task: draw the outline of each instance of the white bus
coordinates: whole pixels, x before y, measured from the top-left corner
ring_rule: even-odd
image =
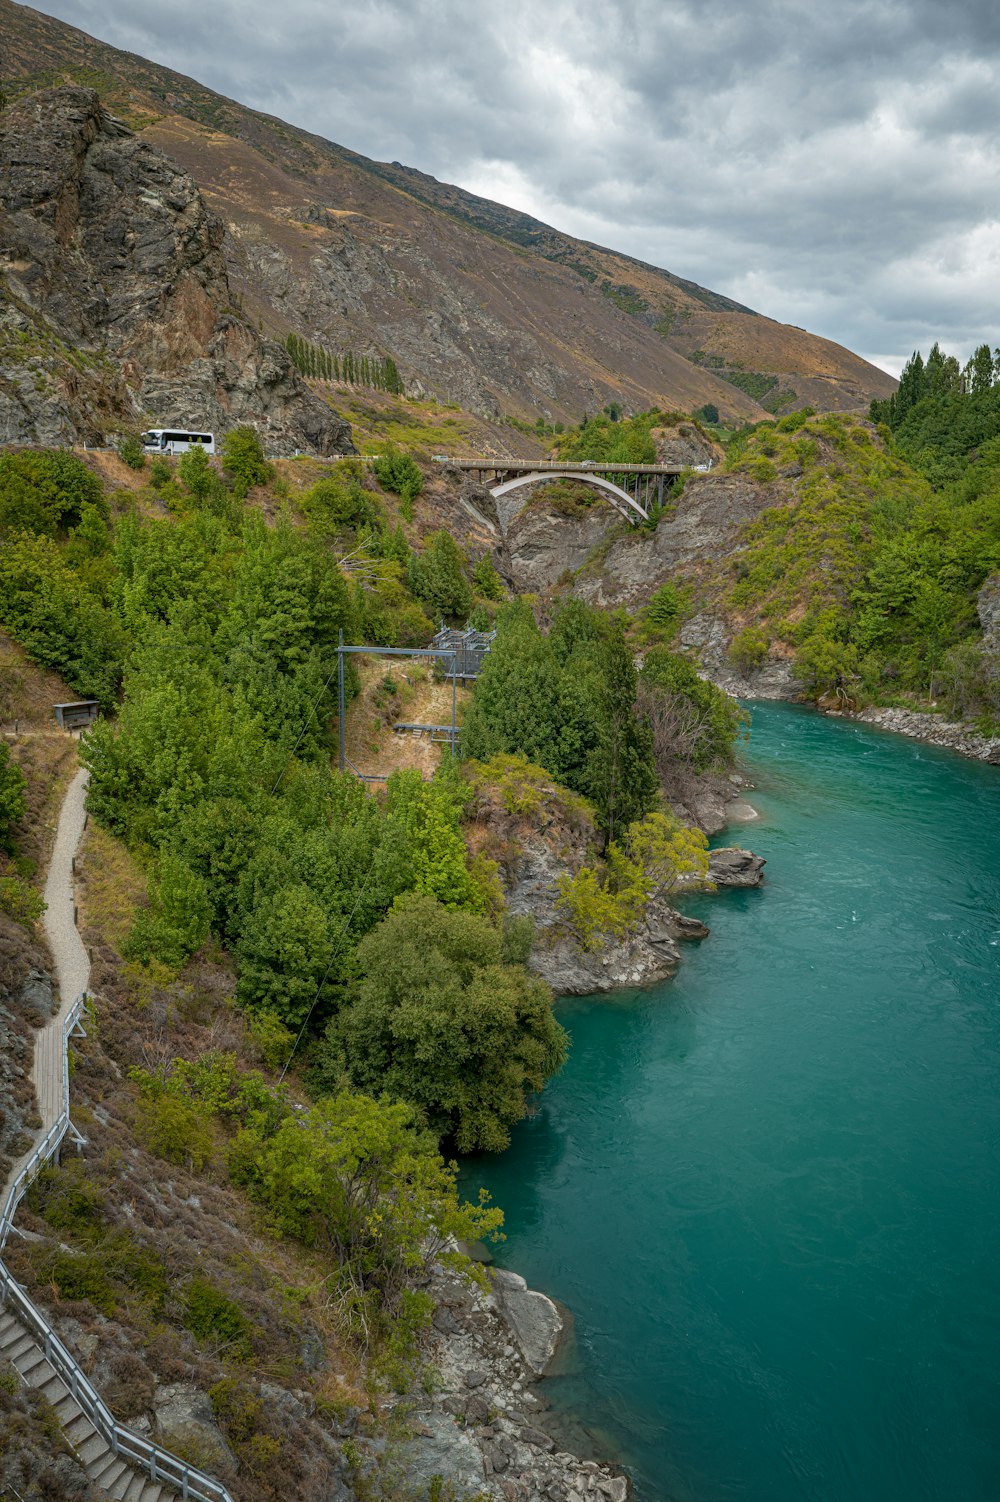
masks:
[[[208,453],[215,453],[214,433],[195,432],[184,430],[155,429],[142,433],[144,452],[159,454],[176,454],[185,452],[196,447],[201,447]]]

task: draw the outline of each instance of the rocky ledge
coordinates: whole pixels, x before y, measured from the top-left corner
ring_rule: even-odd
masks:
[[[859,712],[852,717],[864,723],[912,737],[938,747],[955,751],[965,756],[1000,766],[1000,737],[986,737],[967,724],[945,720],[937,714],[895,709],[884,709],[872,707]]]
[[[631,1484],[619,1467],[582,1459],[563,1450],[546,1428],[546,1406],[535,1385],[551,1361],[563,1330],[563,1319],[552,1300],[527,1288],[524,1278],[503,1270],[486,1270],[486,1288],[477,1288],[456,1274],[439,1267],[430,1286],[437,1305],[430,1356],[438,1378],[435,1392],[406,1413],[410,1433],[399,1459],[410,1488],[430,1484],[435,1476],[463,1496],[467,1490],[495,1502],[625,1502],[631,1494]]]

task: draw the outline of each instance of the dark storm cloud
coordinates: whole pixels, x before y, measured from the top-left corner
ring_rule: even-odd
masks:
[[[101,0],[49,0],[43,8],[117,45],[167,63],[219,90],[374,157],[399,160],[533,213],[563,229],[613,246],[725,292],[775,317],[806,326],[895,369],[915,345],[938,339],[961,356],[984,338],[1000,345],[1000,316],[995,297],[1000,261],[1000,6],[933,0],[760,0],[575,0],[514,0],[484,9],[466,0],[359,0],[349,7],[315,0]]]

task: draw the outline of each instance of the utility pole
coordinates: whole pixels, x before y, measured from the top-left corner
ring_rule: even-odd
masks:
[[[339,769],[342,774],[345,770],[346,764],[345,715],[345,692],[344,643],[344,635],[342,627],[339,632],[338,661],[338,713],[339,735]]]

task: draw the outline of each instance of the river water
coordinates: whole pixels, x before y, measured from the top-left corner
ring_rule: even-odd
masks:
[[[746,758],[762,820],[735,834],[768,859],[765,887],[688,902],[713,928],[709,940],[688,949],[678,977],[660,988],[559,1004],[574,1044],[569,1062],[506,1154],[473,1165],[508,1214],[508,1239],[497,1258],[567,1305],[576,1319],[570,1370],[544,1384],[551,1403],[577,1416],[631,1467],[640,1502],[996,1502],[1000,1495],[1000,1199],[1000,771],[914,742],[787,706],[757,705]]]

